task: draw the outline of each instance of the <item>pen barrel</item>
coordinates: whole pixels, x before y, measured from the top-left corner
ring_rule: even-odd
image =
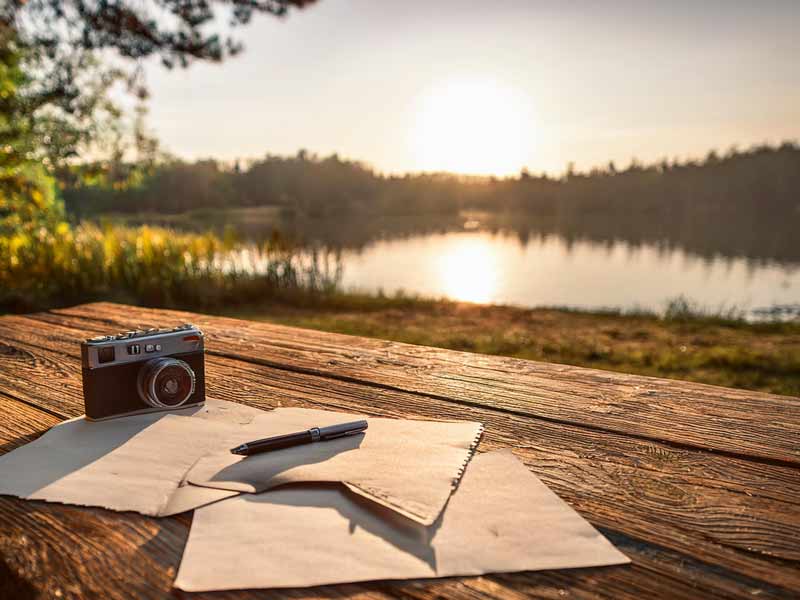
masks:
[[[312,442],[312,435],[310,431],[304,431],[283,435],[277,436],[257,442],[248,445],[247,454],[257,453],[285,448]]]
[[[367,429],[368,424],[366,420],[357,421],[318,428],[321,440],[332,439],[347,435],[352,435]]]

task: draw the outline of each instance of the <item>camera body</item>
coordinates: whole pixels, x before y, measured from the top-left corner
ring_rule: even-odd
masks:
[[[95,421],[135,414],[181,409],[203,404],[205,399],[204,336],[198,328],[188,323],[171,329],[155,329],[132,331],[89,339],[81,343],[82,375],[86,419]]]

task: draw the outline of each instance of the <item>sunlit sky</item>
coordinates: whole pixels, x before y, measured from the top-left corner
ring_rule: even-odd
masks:
[[[270,153],[293,154],[300,148],[362,160],[385,172],[446,170],[469,173],[510,174],[524,166],[535,172],[561,173],[570,160],[581,170],[613,160],[624,166],[633,156],[643,161],[704,155],[708,150],[800,138],[800,2],[795,0],[742,2],[737,0],[672,1],[554,2],[531,0],[486,2],[430,1],[323,0],[282,20],[262,16],[237,32],[246,47],[245,53],[220,65],[195,65],[187,70],[167,71],[153,64],[146,69],[152,94],[149,123],[167,150],[183,158],[247,159]]]

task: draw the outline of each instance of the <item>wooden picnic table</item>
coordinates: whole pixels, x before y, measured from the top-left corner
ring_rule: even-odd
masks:
[[[278,405],[323,408],[387,417],[477,420],[487,425],[479,451],[510,447],[531,470],[632,559],[632,565],[460,578],[355,584],[291,590],[185,594],[171,588],[191,522],[191,514],[159,519],[124,513],[0,497],[0,599],[95,597],[107,599],[180,597],[249,598],[255,597],[462,598],[492,597],[591,598],[798,598],[800,585],[800,399],[795,398],[553,364],[487,356],[190,313],[99,303],[27,315],[0,317],[0,454],[35,438],[57,422],[83,413],[79,341],[92,335],[193,321],[207,334],[207,396],[269,409]]]

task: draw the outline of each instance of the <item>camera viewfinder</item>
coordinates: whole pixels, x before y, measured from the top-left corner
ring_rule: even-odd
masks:
[[[112,346],[106,346],[98,349],[98,363],[104,363],[113,362],[115,359],[115,348]]]

